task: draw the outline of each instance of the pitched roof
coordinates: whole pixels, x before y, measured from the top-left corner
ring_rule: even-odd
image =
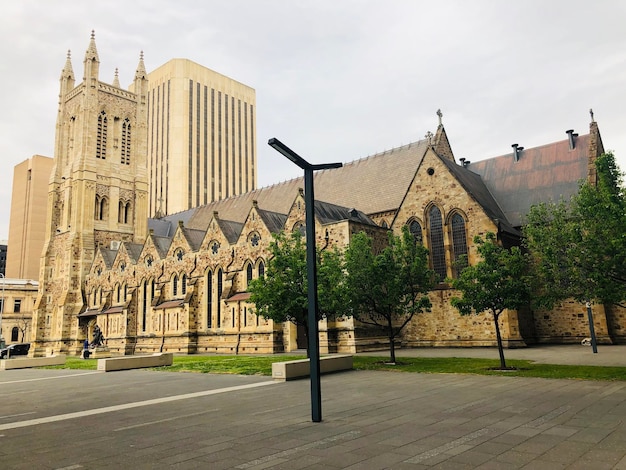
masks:
[[[537,147],[523,150],[518,161],[515,161],[512,153],[469,164],[467,168],[480,176],[511,224],[516,227],[521,226],[531,206],[540,202],[557,201],[561,198],[568,199],[579,190],[579,181],[587,177],[588,153],[590,134],[576,137],[575,147],[570,150],[569,139]]]
[[[191,229],[184,227],[183,226],[182,231],[184,235],[192,250],[197,251],[201,245],[205,235],[206,231]]]
[[[429,145],[428,139],[413,143],[345,164],[340,168],[317,171],[314,176],[315,199],[338,205],[357,208],[365,214],[374,214],[398,208],[413,177]],[[304,186],[303,177],[301,177],[215,202],[182,213],[165,216],[156,223],[150,223],[149,228],[164,228],[168,221],[175,223],[183,217],[190,216],[184,226],[191,228],[206,230],[214,212],[224,214],[230,221],[243,223],[256,199],[260,209],[286,215],[298,190]]]
[[[481,206],[492,220],[499,222],[499,228],[511,234],[519,236],[520,234],[518,230],[514,229],[479,175],[469,170],[462,165],[458,165],[452,161],[442,157],[442,162],[446,165],[459,182],[475,199]]]
[[[354,208],[348,208],[334,204],[316,200],[314,203],[315,209],[315,215],[319,222],[323,224],[347,220],[358,222],[368,225],[378,225],[370,219],[366,214]]]
[[[132,260],[136,262],[139,258],[143,249],[144,244],[128,243],[124,243],[125,247],[128,253]]]
[[[283,230],[285,223],[287,219],[287,215],[261,209],[257,207],[257,211],[259,215],[268,229],[272,233],[277,233]]]

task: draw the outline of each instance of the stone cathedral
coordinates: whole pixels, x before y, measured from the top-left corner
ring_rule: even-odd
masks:
[[[83,340],[92,338],[96,324],[103,333],[109,352],[119,355],[158,352],[253,354],[291,351],[304,346],[303,332],[291,324],[278,324],[256,316],[247,289],[249,281],[265,273],[273,233],[300,230],[304,222],[303,180],[299,178],[158,218],[148,219],[148,179],[146,174],[148,113],[146,70],[141,56],[130,92],[120,89],[116,76],[111,85],[99,81],[99,61],[93,35],[84,59],[84,81],[76,85],[69,55],[61,77],[53,172],[49,184],[47,237],[41,265],[40,289],[33,321],[35,355],[57,352],[79,354]],[[439,111],[437,129],[416,142],[345,164],[342,168],[322,171],[315,174],[315,226],[318,248],[345,247],[353,234],[363,231],[378,239],[407,225],[417,240],[429,249],[430,265],[442,280],[456,275],[454,261],[464,254],[474,263],[477,253],[471,241],[475,236],[494,231],[504,245],[519,244],[524,217],[532,204],[572,196],[582,179],[595,179],[594,161],[604,150],[597,123],[592,114],[588,132],[580,135],[569,129],[559,140],[533,149],[514,144],[512,152],[473,163],[465,159],[456,160]],[[431,293],[432,311],[415,316],[402,333],[402,346],[491,346],[497,343],[489,315],[463,317],[449,304],[454,291],[442,281]],[[575,343],[589,335],[584,306],[567,302],[552,311],[507,311],[501,316],[503,340],[511,348],[536,343]],[[386,348],[386,334],[349,319],[319,322],[321,352],[353,352]],[[595,329],[599,343],[626,343],[626,310],[610,306],[594,305]]]

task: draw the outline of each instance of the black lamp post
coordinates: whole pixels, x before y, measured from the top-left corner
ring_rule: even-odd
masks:
[[[321,410],[320,364],[319,357],[319,333],[317,315],[318,310],[317,289],[315,234],[314,197],[313,171],[317,170],[343,167],[341,163],[319,164],[311,164],[295,153],[276,138],[270,138],[268,144],[291,161],[304,170],[305,212],[306,238],[307,266],[308,308],[308,347],[310,366],[312,422],[318,422],[322,421]]]

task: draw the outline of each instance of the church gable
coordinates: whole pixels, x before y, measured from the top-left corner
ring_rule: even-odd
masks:
[[[440,157],[431,149],[426,154],[395,217],[392,227],[395,233],[399,233],[403,225],[407,225],[417,241],[423,243],[429,250],[430,263],[441,281],[447,277],[456,275],[455,263],[463,255],[468,255],[470,264],[474,262],[476,257],[475,248],[469,243],[475,235],[483,235],[489,231],[497,233],[498,227],[489,216],[485,209],[458,179],[456,172],[449,168],[455,163]]]

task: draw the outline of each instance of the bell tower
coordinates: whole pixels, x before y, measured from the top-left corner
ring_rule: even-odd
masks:
[[[79,326],[79,314],[85,309],[83,288],[84,280],[99,247],[109,248],[119,241],[143,243],[147,235],[148,208],[147,203],[148,187],[146,166],[147,156],[147,75],[141,53],[131,91],[120,89],[116,69],[112,85],[99,81],[100,63],[93,32],[83,60],[84,72],[83,81],[76,86],[69,52],[61,75],[53,167],[49,183],[46,236],[40,267],[40,288],[33,318],[34,355],[43,355],[49,348],[56,353],[73,353],[79,349],[85,334]]]

